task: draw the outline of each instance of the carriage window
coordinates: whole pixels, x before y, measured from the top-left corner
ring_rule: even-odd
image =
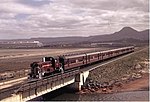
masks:
[[[83,61],[83,58],[79,58],[78,60],[79,62]]]
[[[65,59],[64,64],[68,64],[68,60],[66,60]]]
[[[98,56],[98,54],[93,57],[97,58]]]
[[[76,63],[76,60],[74,59],[70,59],[69,62],[72,63]]]
[[[91,59],[93,59],[93,56],[90,56]]]

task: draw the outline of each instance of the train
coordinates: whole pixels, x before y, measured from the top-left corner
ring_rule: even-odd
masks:
[[[45,57],[44,56],[43,61],[39,62],[34,62],[30,64],[31,72],[29,74],[29,78],[36,79],[40,79],[46,76],[52,75],[56,73],[64,73],[66,71],[77,68],[81,68],[91,64],[105,60],[118,56],[129,53],[134,52],[134,46],[127,46],[129,47],[125,47],[114,49],[103,51],[99,51],[87,53],[83,53],[81,54],[64,56],[62,55],[54,57]]]

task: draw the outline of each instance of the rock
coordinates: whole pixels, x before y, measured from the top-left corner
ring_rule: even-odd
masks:
[[[123,83],[121,82],[116,82],[114,85],[118,87],[122,87]]]
[[[87,89],[83,89],[83,92],[87,92],[89,90]]]
[[[135,67],[135,69],[141,69],[142,68],[140,64],[136,64]]]
[[[99,89],[96,85],[95,90],[96,91],[100,90]]]
[[[113,85],[112,85],[108,87],[111,91],[113,89]]]
[[[129,79],[126,77],[121,78],[122,81],[125,81]]]
[[[138,71],[140,74],[147,73],[149,72],[146,70],[140,70]]]
[[[131,77],[137,79],[138,79],[142,77],[142,75],[140,74],[135,74]]]
[[[93,80],[91,79],[90,78],[89,83],[93,83]]]
[[[94,88],[96,86],[95,83],[91,83],[91,87]]]
[[[90,89],[91,92],[95,92],[95,90],[94,89]]]
[[[107,88],[109,85],[109,83],[108,82],[104,82],[101,87],[103,88]]]
[[[109,82],[109,85],[113,85],[115,82],[115,80],[113,80]]]
[[[107,88],[103,88],[102,91],[102,92],[106,92],[107,90]]]
[[[132,73],[132,74],[131,78],[134,79],[136,78],[137,74],[136,73]]]
[[[134,81],[135,79],[135,78],[131,76],[127,81],[130,82],[130,81]]]
[[[128,76],[124,76],[121,78],[121,82],[126,83],[128,83],[130,81],[131,77],[130,75],[126,75]]]
[[[87,84],[87,88],[90,89],[91,89],[91,88],[90,84]]]
[[[96,83],[96,87],[101,88],[101,84],[100,83]]]

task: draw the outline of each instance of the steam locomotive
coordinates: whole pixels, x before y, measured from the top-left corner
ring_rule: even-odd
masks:
[[[134,51],[134,46],[131,46],[127,47],[120,48],[104,51],[100,51],[88,53],[75,55],[64,56],[50,57],[44,57],[42,62],[34,62],[30,64],[31,69],[31,73],[28,75],[30,75],[29,78],[38,78],[36,79],[40,78],[51,75],[51,74],[58,73],[64,73],[65,71],[80,67],[81,67],[94,63],[108,59],[114,57],[128,53],[130,53]]]

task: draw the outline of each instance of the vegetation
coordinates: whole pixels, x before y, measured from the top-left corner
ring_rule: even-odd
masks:
[[[101,83],[106,82],[108,82],[114,80],[118,80],[122,78],[124,76],[130,75],[134,73],[138,73],[136,72],[140,70],[139,69],[136,69],[137,66],[140,66],[140,69],[142,68],[143,70],[144,68],[148,69],[148,64],[142,63],[143,62],[148,62],[149,54],[147,53],[149,53],[148,49],[150,48],[146,48],[141,51],[131,55],[131,56],[126,57],[120,60],[112,62],[112,63],[105,65],[90,72],[89,77],[89,79],[92,79],[93,81],[97,81]]]

